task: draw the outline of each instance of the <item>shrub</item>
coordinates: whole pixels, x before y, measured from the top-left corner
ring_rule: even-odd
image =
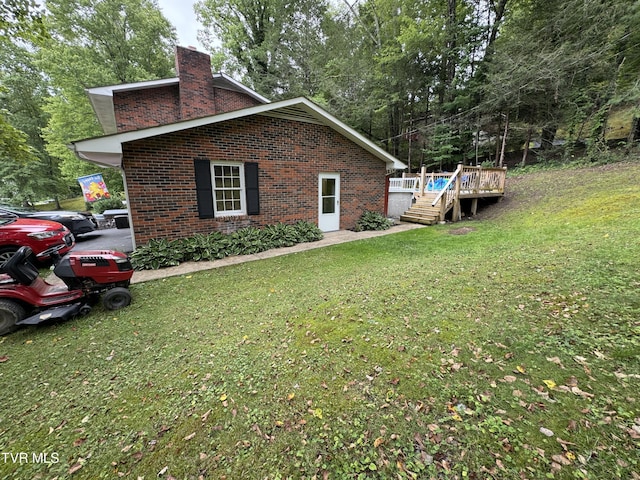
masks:
[[[269,249],[268,245],[260,229],[253,227],[245,227],[229,235],[229,254],[236,255],[242,255],[259,253]]]
[[[182,249],[178,241],[169,241],[165,239],[152,239],[145,245],[136,249],[131,255],[132,264],[136,270],[144,270],[164,268],[179,265],[183,258],[183,254]]]
[[[123,204],[121,199],[116,197],[111,197],[113,198],[104,199],[96,201],[91,204],[91,208],[95,214],[102,214],[105,210],[114,209],[123,209]]]
[[[182,239],[174,241],[179,245],[182,253],[183,261],[203,261],[223,258],[228,255],[229,244],[228,237],[218,232],[213,232],[209,234],[196,234],[192,237]]]
[[[278,224],[266,226],[262,231],[264,240],[268,247],[269,248],[276,248],[292,246],[301,242],[297,231],[295,227],[291,225],[287,225],[279,222]]]
[[[178,265],[185,261],[200,261],[220,259],[230,255],[242,255],[259,253],[268,249],[294,245],[298,243],[316,241],[323,238],[323,233],[316,225],[309,222],[301,221],[292,226],[280,223],[268,226],[261,230],[254,227],[243,228],[229,235],[218,232],[213,232],[209,234],[196,234],[191,237],[171,241],[164,239],[155,239],[136,249],[131,256],[132,264],[136,270],[156,269]]]
[[[322,239],[324,235],[318,226],[310,222],[304,221],[299,221],[293,225],[297,233],[298,239],[300,243],[318,241]]]
[[[385,230],[389,228],[393,225],[393,222],[385,217],[381,214],[376,212],[370,211],[365,211],[356,223],[355,227],[355,231],[359,232],[369,230]]]

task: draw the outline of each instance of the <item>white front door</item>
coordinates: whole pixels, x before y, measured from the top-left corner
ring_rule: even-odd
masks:
[[[324,232],[340,230],[340,175],[331,173],[321,173],[319,176],[319,206],[318,227]]]

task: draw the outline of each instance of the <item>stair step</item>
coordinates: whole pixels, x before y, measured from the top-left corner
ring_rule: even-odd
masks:
[[[431,217],[427,217],[408,215],[405,214],[400,216],[400,220],[403,221],[412,223],[416,223],[428,225],[432,225],[436,223],[436,219]]]
[[[439,208],[423,206],[417,206],[413,205],[408,211],[415,212],[424,212],[428,213],[439,214],[440,210]]]

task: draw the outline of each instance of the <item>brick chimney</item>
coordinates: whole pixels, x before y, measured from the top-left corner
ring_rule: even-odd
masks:
[[[211,61],[209,56],[192,48],[187,48],[176,46],[176,69],[179,80],[179,99],[181,120],[191,119],[216,114],[215,93],[211,68]]]

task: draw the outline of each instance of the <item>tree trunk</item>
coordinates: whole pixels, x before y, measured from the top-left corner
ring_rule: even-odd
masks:
[[[529,146],[531,141],[532,133],[532,128],[530,125],[527,131],[527,136],[523,153],[523,156],[521,162],[521,166],[525,166],[526,164],[529,151]]]
[[[640,117],[634,116],[632,122],[630,132],[627,141],[629,147],[640,138]]]
[[[548,125],[543,127],[542,131],[541,140],[541,150],[547,150],[552,148],[556,133],[558,127],[554,125]]]
[[[504,161],[505,152],[507,139],[509,126],[509,117],[508,112],[505,117],[505,125],[504,136],[503,134],[501,149],[499,162],[498,166],[501,168],[503,167]]]

